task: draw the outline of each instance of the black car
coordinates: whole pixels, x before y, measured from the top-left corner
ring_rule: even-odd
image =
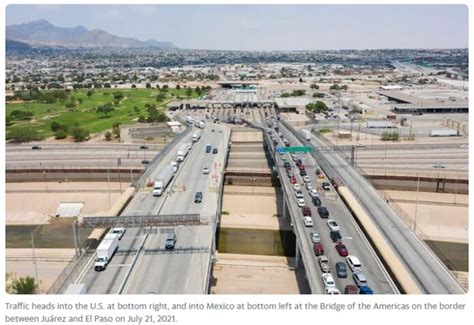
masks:
[[[42,149],[41,146],[40,146],[34,145],[36,146],[32,146],[33,151],[34,150],[37,150]]]
[[[284,162],[284,167],[286,168],[290,168],[288,167],[292,168],[291,167],[290,163],[287,161]]]
[[[297,159],[296,161],[296,165],[299,167],[302,163],[302,160],[301,159]]]
[[[319,214],[321,218],[328,218],[329,216],[329,212],[326,207],[320,206],[319,206],[317,210],[318,210],[318,214]]]
[[[216,148],[214,148],[212,152],[213,154],[217,154],[218,153],[218,149]]]
[[[149,147],[145,145],[141,145],[140,148],[141,149],[145,150],[149,149]]]
[[[337,262],[335,266],[336,270],[336,273],[339,278],[347,278],[347,271],[346,264],[343,262]]]
[[[306,176],[307,174],[307,172],[303,169],[300,170],[300,175],[302,176]]]
[[[141,163],[145,165],[148,165],[150,162],[147,160],[142,160]]]
[[[331,231],[330,234],[331,240],[334,242],[336,242],[342,239],[341,235],[339,231]]]
[[[202,192],[196,192],[194,200],[195,203],[200,203],[202,202],[202,198],[203,196]]]
[[[330,189],[330,183],[326,182],[323,182],[322,184],[322,188],[327,191],[331,190]]]
[[[319,197],[313,197],[312,200],[313,204],[318,207],[321,206],[322,202],[321,204],[321,201]]]

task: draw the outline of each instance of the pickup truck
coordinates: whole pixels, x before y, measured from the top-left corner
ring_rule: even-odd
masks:
[[[322,255],[318,257],[318,263],[322,272],[325,273],[330,272],[329,260],[328,260],[327,256],[323,255]]]

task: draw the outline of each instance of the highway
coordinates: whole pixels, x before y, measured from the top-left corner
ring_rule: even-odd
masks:
[[[283,187],[295,232],[297,236],[301,254],[305,254],[303,258],[308,278],[313,278],[314,286],[313,293],[325,293],[321,278],[322,274],[313,250],[313,245],[310,238],[310,232],[319,232],[324,249],[324,253],[329,259],[331,271],[337,287],[342,293],[346,285],[355,285],[352,279],[352,272],[347,268],[348,278],[339,278],[336,274],[335,265],[338,261],[346,264],[345,259],[338,254],[329,235],[330,231],[326,220],[320,217],[304,185],[304,181],[297,171],[297,167],[288,154],[276,154],[276,165],[279,170],[280,179]],[[297,157],[302,159],[308,175],[311,179],[312,184],[318,189],[323,206],[327,207],[330,214],[329,219],[336,220],[341,229],[342,242],[346,245],[350,255],[358,256],[363,266],[363,272],[368,279],[368,284],[376,294],[395,294],[397,290],[377,256],[353,219],[351,215],[333,188],[329,191],[325,191],[321,188],[322,182],[329,180],[316,177],[316,169],[320,168],[309,154],[296,154]],[[286,161],[290,162],[298,183],[302,185],[302,190],[306,206],[311,208],[314,227],[304,227],[301,208],[297,206],[295,193],[285,171],[283,164],[282,157],[286,157]],[[283,137],[290,141],[291,146],[300,146],[299,141],[289,132],[283,129]],[[284,146],[282,141],[273,129],[271,133],[278,141],[277,146]]]
[[[331,177],[339,177],[358,199],[362,206],[367,212],[391,246],[395,250],[406,269],[413,277],[422,292],[432,294],[457,294],[464,293],[463,289],[444,265],[427,246],[424,242],[417,237],[412,230],[408,228],[370,183],[355,171],[338,153],[331,151],[323,141],[313,136],[310,144],[314,149],[316,160]]]
[[[229,130],[223,126],[210,124],[203,131],[201,138],[193,147],[168,187],[165,195],[161,197],[153,197],[150,188],[144,188],[139,191],[121,216],[177,214],[199,213],[209,218],[211,224],[203,226],[174,227],[178,238],[175,250],[166,252],[163,245],[164,237],[160,231],[151,232],[136,228],[128,229],[119,244],[119,249],[105,270],[101,272],[94,271],[92,259],[75,283],[85,283],[89,293],[105,294],[110,293],[206,293],[205,282],[209,269],[212,250],[213,230],[213,218],[216,212],[219,192],[217,188],[223,167],[225,147],[229,137]],[[175,160],[178,144],[171,150],[150,175],[150,179],[154,179],[160,168]],[[218,154],[205,154],[205,147],[208,143],[218,148]],[[194,195],[196,191],[203,191],[203,203],[194,204]],[[209,163],[211,170],[209,175],[202,175],[202,166]],[[183,139],[181,143],[191,142],[192,132]],[[202,269],[202,277],[195,277],[198,269]]]

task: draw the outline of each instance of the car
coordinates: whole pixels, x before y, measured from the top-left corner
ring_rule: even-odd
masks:
[[[347,268],[345,263],[341,262],[337,262],[335,265],[336,273],[339,278],[347,278]]]
[[[361,143],[357,143],[356,146],[357,147],[362,147],[360,148],[365,147],[365,145]]]
[[[314,242],[313,245],[313,250],[316,256],[319,256],[324,254],[324,250],[323,246],[321,242]]]
[[[303,164],[302,160],[301,159],[297,159],[296,162],[296,164],[298,167]]]
[[[309,192],[310,191],[313,189],[313,186],[311,182],[307,182],[309,183],[306,183],[306,188]]]
[[[319,194],[316,189],[313,188],[308,191],[309,194],[312,198],[319,197]]]
[[[116,227],[111,230],[112,235],[113,234],[117,234],[119,239],[120,240],[121,240],[126,230],[126,228],[120,227]]]
[[[358,288],[362,287],[367,285],[367,279],[364,274],[363,274],[359,272],[354,272],[352,275],[352,277]]]
[[[296,184],[297,181],[295,176],[291,176],[293,177],[290,177],[290,183],[292,184]]]
[[[213,148],[212,152],[213,154],[217,154],[218,153],[218,149],[217,148]]]
[[[327,219],[327,224],[331,231],[338,231],[340,230],[339,226],[335,220],[331,219],[329,219],[328,221]]]
[[[300,190],[296,190],[295,193],[295,195],[297,198],[301,198],[300,199],[304,197],[303,192]]]
[[[300,176],[306,176],[307,174],[308,173],[304,170],[300,170]]]
[[[300,191],[301,189],[301,185],[297,183],[296,182],[293,186],[293,189],[296,191]]]
[[[210,153],[212,149],[212,146],[209,144],[207,144],[206,147],[206,153]]]
[[[305,226],[308,227],[312,227],[313,225],[313,221],[311,217],[307,216],[305,216],[304,218],[303,216],[303,221]]]
[[[445,165],[441,163],[434,163],[433,166],[433,168],[445,168]]]
[[[342,239],[341,235],[339,231],[331,231],[330,234],[331,240],[334,242],[336,242]]]
[[[344,294],[358,294],[359,292],[358,288],[354,285],[346,285],[344,290]]]
[[[300,207],[301,207],[305,206],[305,202],[303,198],[299,198],[297,201],[297,205]]]
[[[215,129],[211,129],[211,132],[215,132]],[[215,120],[214,123],[216,122]]]
[[[340,291],[336,288],[331,287],[329,288],[325,288],[325,290],[326,294],[331,295],[339,295],[340,293]]]
[[[177,237],[175,233],[169,233],[166,235],[165,244],[165,249],[174,249],[177,239]]]
[[[322,184],[322,188],[327,191],[331,190],[330,189],[330,183],[328,182],[323,182]]]
[[[283,161],[287,161],[287,159],[286,155],[282,155],[281,157],[280,155],[281,160]]]
[[[305,206],[306,207],[302,207],[302,212],[303,216],[310,216],[310,217],[312,216],[311,209],[309,207]]]
[[[291,168],[291,166],[289,162],[287,161],[285,161],[283,165],[284,165],[285,168]]]
[[[317,177],[318,176],[321,174],[321,170],[320,169],[316,169],[315,173]]]
[[[299,170],[305,170],[305,165],[304,167],[303,163],[300,163],[298,166]]]
[[[352,272],[357,272],[362,270],[362,266],[361,263],[357,257],[353,255],[348,255],[346,258],[346,262]]]
[[[290,155],[292,159],[294,162],[298,159],[296,155],[294,154],[292,154]]]
[[[359,290],[359,294],[374,294],[373,290],[370,287],[366,286],[361,286]]]
[[[322,203],[319,197],[317,196],[313,197],[312,196],[312,201],[314,205],[318,207],[321,206]]]
[[[321,239],[319,233],[315,232],[310,232],[310,236],[312,243],[317,243],[321,241]]]
[[[197,203],[201,203],[202,201],[203,196],[202,192],[196,192],[195,195],[194,202]]]
[[[293,176],[294,178],[294,173],[290,170],[288,171],[287,172],[287,176],[291,179]]]
[[[330,272],[329,260],[328,260],[327,256],[323,255],[320,255],[318,258],[318,263],[322,273],[326,273]]]
[[[319,206],[317,210],[319,215],[320,215],[321,218],[328,218],[329,216],[329,212],[326,207],[322,206]]]
[[[31,149],[33,150],[37,150],[42,149],[41,146],[35,145],[34,146],[33,145]]]
[[[345,245],[341,242],[339,242],[339,243],[335,245],[335,247],[337,251],[341,257],[346,257],[348,255],[348,251]]]
[[[326,288],[334,288],[336,285],[334,280],[331,274],[330,273],[326,273],[322,275],[322,280],[325,287]]]
[[[210,172],[210,170],[209,165],[208,167],[207,165],[203,167],[203,172],[202,170],[203,174],[209,174]]]
[[[145,145],[141,145],[140,148],[140,149],[145,150],[149,149],[149,147]]]
[[[147,160],[142,160],[141,163],[145,165],[148,165],[150,162]]]

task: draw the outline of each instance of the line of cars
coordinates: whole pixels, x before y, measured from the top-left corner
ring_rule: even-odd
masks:
[[[352,272],[352,278],[356,285],[349,284],[344,287],[344,294],[373,294],[372,289],[368,286],[367,279],[362,272],[362,267],[360,262],[356,256],[350,255],[348,249],[342,240],[340,225],[333,219],[329,219],[330,215],[329,211],[322,203],[318,192],[312,184],[309,176],[306,171],[303,161],[295,155],[291,155],[292,160],[294,161],[303,180],[304,184],[299,184],[289,161],[282,159],[284,161],[283,165],[294,191],[297,200],[297,204],[301,209],[305,227],[313,227],[314,223],[312,217],[312,212],[304,200],[303,187],[305,187],[312,201],[313,205],[317,208],[317,212],[321,218],[327,219],[326,223],[329,229],[330,237],[339,256],[344,257],[346,262],[338,261],[335,265],[335,270],[338,278],[347,278],[348,274],[347,265]],[[341,294],[332,275],[328,257],[324,253],[324,248],[321,242],[321,237],[317,231],[310,231],[310,238],[313,245],[313,250],[318,259],[318,263],[322,273],[322,280],[326,294]],[[331,188],[330,182],[322,182],[321,188],[325,191],[329,191]],[[316,169],[316,176],[320,178],[324,178],[320,170]]]

